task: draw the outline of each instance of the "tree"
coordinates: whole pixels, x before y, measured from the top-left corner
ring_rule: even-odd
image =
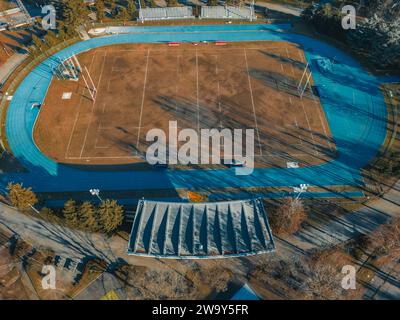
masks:
[[[117,204],[116,200],[107,200],[102,201],[98,209],[98,214],[101,227],[104,232],[109,233],[114,231],[122,224],[123,220],[123,207]]]
[[[79,212],[75,201],[71,199],[67,201],[64,205],[63,214],[65,219],[68,224],[69,225],[73,227],[77,227],[80,225],[80,221]]]
[[[7,185],[8,195],[8,196],[13,206],[22,211],[25,211],[33,207],[38,201],[38,200],[35,194],[30,187],[28,188],[23,188],[22,184],[17,184],[10,183]]]
[[[48,32],[44,39],[48,49],[49,48],[50,48],[57,44],[59,42],[57,38],[57,37],[54,32],[50,31],[48,31]]]
[[[97,18],[98,21],[102,21],[104,19],[105,15],[105,5],[104,0],[96,0],[95,6]]]
[[[331,300],[346,299],[360,299],[363,294],[362,286],[356,285],[356,289],[347,290],[342,287],[342,282],[344,275],[341,271],[344,265],[353,265],[351,257],[342,251],[334,248],[331,248],[326,250],[320,251],[313,254],[309,257],[305,257],[303,262],[304,270],[306,277],[301,288],[304,298],[313,299],[327,299]]]
[[[32,36],[32,42],[34,49],[38,51],[42,51],[43,49],[43,43],[39,37],[34,34]]]
[[[302,223],[307,217],[304,207],[301,201],[290,198],[286,198],[280,206],[276,210],[272,210],[270,219],[272,229],[274,233],[281,236],[290,235],[296,232],[300,229]]]
[[[152,8],[156,8],[157,6],[154,0],[150,0],[150,7]]]
[[[366,241],[368,248],[375,251],[377,255],[387,256],[396,259],[400,256],[400,218],[392,218],[386,223],[380,226],[367,237]]]
[[[177,5],[177,0],[167,0],[167,6],[169,7],[173,7]]]
[[[130,20],[130,15],[128,13],[127,9],[124,7],[118,7],[116,15],[116,17],[118,20],[127,21],[125,20]]]
[[[95,209],[93,205],[89,202],[85,202],[80,206],[79,211],[80,221],[83,228],[91,231],[96,232],[100,230],[100,227],[98,221],[98,217]]]
[[[127,0],[127,9],[128,13],[131,17],[132,19],[136,18],[137,14],[137,11],[136,6],[134,0]]]
[[[74,28],[82,24],[86,21],[89,12],[87,6],[83,0],[63,0],[60,6],[62,10],[62,19],[65,23],[65,24]]]

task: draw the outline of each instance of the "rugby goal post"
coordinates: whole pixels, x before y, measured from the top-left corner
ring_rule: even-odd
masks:
[[[301,98],[303,98],[305,92],[310,84],[312,73],[309,69],[309,63],[307,62],[303,73],[298,85],[297,90],[300,97]]]
[[[91,100],[95,101],[97,94],[97,88],[95,84],[89,71],[86,66],[82,67],[76,55],[72,55],[72,56],[60,61],[59,67],[55,69],[56,74],[59,78],[63,80],[67,80],[78,81],[80,76],[81,76],[89,93]]]

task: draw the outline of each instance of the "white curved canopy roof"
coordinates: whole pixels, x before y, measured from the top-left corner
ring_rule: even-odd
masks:
[[[251,255],[273,251],[275,247],[265,210],[261,200],[254,200],[195,204],[191,203],[171,203],[140,200],[133,224],[128,250],[128,254],[169,258],[218,258]]]

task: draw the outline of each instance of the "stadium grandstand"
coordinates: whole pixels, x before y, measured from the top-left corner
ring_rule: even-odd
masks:
[[[256,18],[253,7],[241,6],[201,6],[201,12],[200,19],[238,19],[251,20],[255,20]]]
[[[184,6],[182,7],[176,7],[154,8],[141,8],[139,11],[139,19],[143,21],[161,20],[178,19],[190,19],[195,18],[192,11],[192,7],[188,6]]]
[[[209,258],[222,258],[246,256],[274,251],[275,247],[266,212],[260,199],[253,200],[211,203],[172,203],[141,200],[138,205],[133,224],[127,254],[164,258],[192,259]]]

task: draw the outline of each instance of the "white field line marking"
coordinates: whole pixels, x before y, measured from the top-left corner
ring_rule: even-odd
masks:
[[[248,78],[249,87],[250,91],[251,100],[253,111],[255,124],[258,138],[258,142],[260,151],[260,155],[263,155],[262,150],[258,125],[256,113],[254,101],[253,92],[252,88],[251,81],[248,64],[247,53],[245,48],[244,51],[244,52],[246,67]]]
[[[101,146],[99,147],[98,145],[98,141],[100,136],[99,135],[99,130],[101,130],[101,121],[98,126],[96,134],[96,138],[94,146],[95,149],[106,149],[111,147],[109,146],[105,146],[101,147]]]
[[[148,49],[147,52],[146,65],[144,81],[143,90],[141,107],[140,112],[139,123],[138,128],[137,145],[137,150],[139,150],[140,138],[140,134],[142,123],[142,119],[143,111],[145,96],[146,87],[148,71],[149,58],[150,54],[150,49]]]
[[[116,156],[102,157],[98,156],[100,157],[92,156],[94,157],[67,157],[66,159],[72,160],[76,160],[97,159],[141,159],[141,157],[137,156]]]
[[[332,144],[331,146],[330,140],[327,133],[326,127],[325,127],[323,119],[320,105],[317,105],[318,112],[319,116],[322,126],[324,133],[325,136],[329,147],[331,151],[333,151]]]
[[[65,158],[67,158],[69,151],[72,140],[73,134],[75,130],[76,125],[79,117],[80,112],[78,110],[78,113],[76,115],[72,130],[67,147],[65,155]],[[79,106],[78,109],[80,106],[79,104]]]
[[[220,82],[218,76],[219,72],[218,65],[218,55],[215,55],[215,73],[217,80],[217,100],[219,111],[221,115],[221,118],[222,119],[222,109],[220,97]],[[222,130],[223,126],[222,121],[223,120],[220,120],[220,130]]]
[[[108,50],[109,53],[118,52],[145,52],[150,49],[123,49],[119,50]],[[280,50],[283,48],[281,47],[266,47],[268,48],[260,47],[261,48],[253,47],[247,47],[244,49],[249,50],[266,50],[270,51],[275,50]],[[213,47],[211,50],[216,51],[242,51],[244,47],[230,48],[219,48]],[[180,49],[181,52],[181,50],[190,51],[210,51],[210,49],[211,48],[206,47],[204,48],[188,48]],[[151,49],[151,52],[163,52],[161,53],[167,52],[171,50],[170,48],[166,49]]]
[[[296,127],[299,132],[299,127],[298,122],[296,116],[294,119],[295,128]],[[298,135],[299,141],[300,141],[300,145],[303,145],[303,142],[301,137],[299,133]],[[291,103],[292,105],[292,101],[289,97]]]
[[[200,133],[200,113],[199,96],[199,74],[198,57],[198,52],[196,48],[196,77],[197,95],[197,123],[198,131],[196,132]]]
[[[65,159],[68,156],[71,143],[72,143],[72,139],[75,129],[80,113],[82,101],[83,99],[83,92],[80,97],[80,100],[78,106],[78,110],[77,115],[75,119],[71,134],[69,140],[65,155]],[[98,51],[95,51],[92,57],[91,63],[89,67],[89,71],[91,71],[95,56],[97,52]],[[79,83],[78,86],[79,88]]]
[[[97,130],[97,131],[102,128],[102,121],[103,123],[102,118],[99,122],[99,124]],[[104,102],[103,105],[102,112],[102,116],[104,115],[105,111],[106,104]],[[98,131],[96,134],[97,136]]]
[[[95,144],[94,148],[97,149],[108,149],[111,147],[109,146],[99,146],[97,145],[98,143],[99,136],[97,135],[96,137]]]
[[[114,126],[103,126],[98,128],[100,130],[104,130],[117,129],[119,129]],[[135,126],[123,126],[123,129],[139,129],[139,127]]]
[[[286,48],[285,46],[286,54],[289,61],[291,59],[289,53],[287,46]],[[290,65],[291,66],[292,74],[293,78],[295,78],[295,74],[292,62]]]
[[[318,152],[316,148],[316,145],[314,137],[312,130],[307,113],[305,109],[305,107],[302,99],[300,99],[304,114],[305,114],[306,119],[308,127],[310,131],[310,133],[313,143],[313,147],[316,154],[317,156],[318,154]]]
[[[176,90],[175,95],[177,99],[178,96],[178,92],[179,84],[180,76],[179,78],[180,72],[179,73],[180,61],[180,56],[181,55],[177,54],[177,70],[176,77],[177,75],[176,84]],[[176,107],[176,111],[178,111],[178,103],[176,98],[175,102],[176,106],[174,107]]]
[[[316,98],[314,95],[312,90],[311,89],[311,94],[315,104],[317,108],[319,113],[319,117],[321,122],[324,133],[328,143],[328,145],[331,151],[333,151],[333,148],[330,142],[330,140],[327,133],[322,116],[321,111],[322,106],[318,103]],[[307,61],[304,54],[304,51],[298,50],[297,51],[297,52],[300,58],[301,62],[306,63],[307,63]],[[303,54],[300,53],[303,52]]]
[[[92,122],[93,116],[93,115],[96,103],[96,100],[94,100],[92,106],[91,113],[88,125],[86,129],[86,131],[84,141],[81,149],[80,156],[81,158],[84,151],[88,134]],[[106,51],[104,55],[103,60],[101,71],[98,82],[97,87],[99,90],[100,86],[102,77],[104,69],[105,61],[106,61],[107,51]]]

